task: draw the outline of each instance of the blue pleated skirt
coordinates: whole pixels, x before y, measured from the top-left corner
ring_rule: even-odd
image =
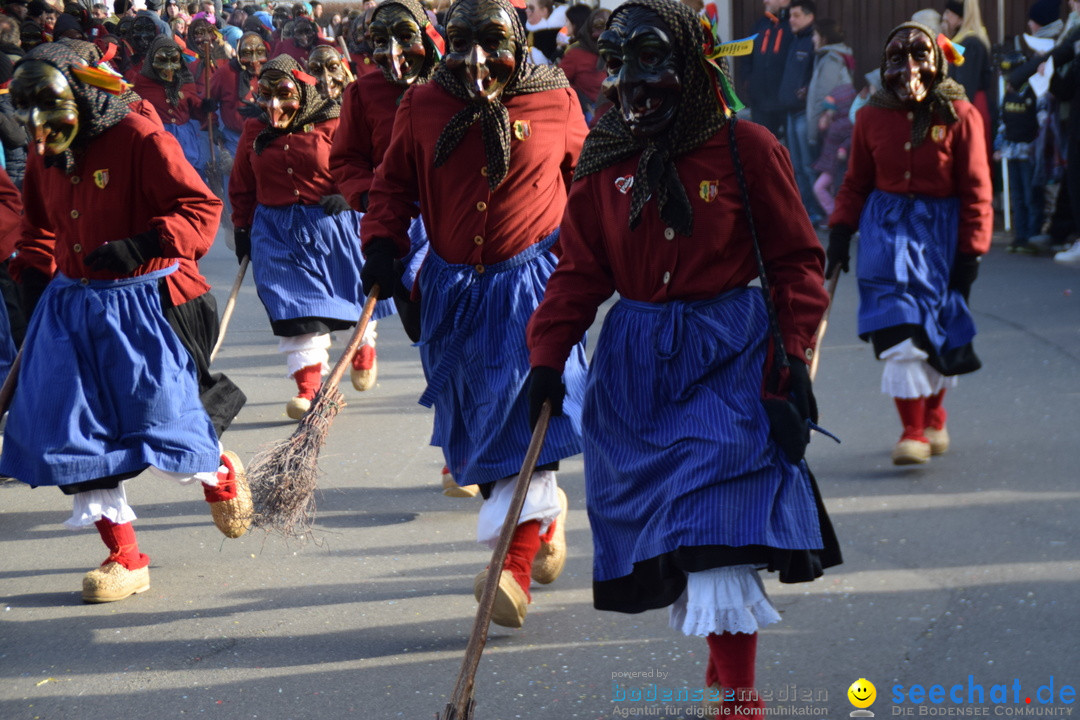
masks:
[[[607,315],[592,361],[582,418],[588,511],[594,540],[594,584],[631,576],[639,562],[669,566],[656,577],[671,576],[672,554],[699,546],[755,546],[788,550],[822,548],[822,535],[812,482],[805,463],[792,464],[771,438],[760,392],[767,347],[768,321],[763,296],[757,288],[741,288],[706,301],[653,304],[621,299]],[[663,594],[658,587],[640,589],[644,593]],[[685,574],[674,573],[673,583],[685,582]]]
[[[359,319],[365,299],[361,289],[360,273],[363,263],[359,238],[359,213],[349,210],[333,216],[327,215],[321,206],[296,204],[282,207],[257,206],[251,231],[251,264],[258,294],[272,322],[310,318],[324,318],[352,323]],[[394,308],[392,299],[377,302],[373,320],[393,314]]]
[[[12,336],[9,316],[7,310],[6,304],[0,298],[0,386],[5,381],[16,356],[17,352]]]
[[[177,139],[187,160],[200,174],[204,173],[209,158],[208,135],[201,130],[200,123],[193,119],[183,124],[164,124],[164,128]]]
[[[957,247],[959,202],[957,198],[934,198],[892,194],[875,190],[869,197],[861,215],[857,275],[859,289],[858,332],[863,338],[873,332],[900,325],[916,325],[924,328],[928,340],[938,355],[969,344],[976,334],[975,323],[967,304],[959,292],[947,288]]]
[[[427,233],[421,216],[416,216],[411,222],[408,233],[410,244],[410,249],[408,253],[402,260],[404,270],[401,281],[404,287],[411,290],[421,266],[429,251],[429,242]]]
[[[162,314],[158,280],[175,269],[167,269],[119,281],[90,281],[86,284],[59,275],[49,284],[31,318],[24,344],[22,364],[6,427],[0,472],[34,486],[68,484],[142,470],[151,465],[166,471],[189,474],[216,470],[220,462],[217,435],[200,401],[194,362]]]
[[[519,473],[531,435],[528,398],[525,388],[530,366],[525,330],[527,322],[542,299],[547,280],[558,262],[550,251],[558,232],[512,258],[479,271],[474,266],[450,264],[430,251],[420,273],[422,336],[418,345],[428,385],[419,403],[435,410],[431,444],[442,448],[448,468],[459,485],[487,483]],[[583,339],[571,352],[563,375],[567,391],[562,415],[551,420],[538,465],[551,463],[581,452],[580,413],[587,367]]]

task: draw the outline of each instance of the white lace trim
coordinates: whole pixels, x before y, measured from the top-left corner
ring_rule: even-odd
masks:
[[[136,514],[127,502],[126,496],[125,483],[121,482],[116,489],[97,489],[73,495],[73,513],[62,525],[74,530],[92,525],[104,517],[116,524],[122,524],[130,522],[136,519]]]
[[[689,636],[704,637],[713,633],[755,633],[760,627],[780,621],[780,617],[768,597],[758,573],[752,565],[739,565],[688,573],[686,590],[670,608],[669,627]]]
[[[540,534],[546,532],[550,525],[558,516],[561,510],[558,499],[556,477],[556,472],[549,470],[535,472],[532,476],[520,517],[519,524],[534,520],[541,520]],[[496,481],[489,498],[484,501],[478,514],[477,533],[477,541],[493,548],[497,542],[511,501],[517,476]]]
[[[278,351],[286,355],[288,377],[292,377],[299,369],[320,363],[324,375],[328,373],[329,354],[327,350],[331,345],[331,338],[329,333],[309,333],[303,335],[279,338]]]
[[[916,347],[911,339],[907,339],[902,342],[883,351],[880,357],[885,363],[882,376],[881,391],[894,398],[909,399],[932,396],[944,389],[956,387],[958,378],[944,376],[924,361],[928,356],[926,352]]]

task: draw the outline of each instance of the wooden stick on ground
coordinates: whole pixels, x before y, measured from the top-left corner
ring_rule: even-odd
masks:
[[[816,335],[815,352],[810,365],[809,372],[809,376],[812,382],[817,374],[819,361],[823,346],[823,341],[828,325],[828,321],[839,278],[841,272],[840,268],[837,268],[833,275],[828,281],[827,289],[829,298],[829,302],[820,322]]]
[[[238,293],[242,285],[250,260],[250,256],[245,256],[240,263],[240,265],[220,321],[218,337],[212,350],[209,358],[210,364],[214,361],[224,341],[225,335],[232,315],[235,309]]]
[[[472,720],[475,703],[473,696],[475,676],[486,641],[501,573],[525,500],[531,478],[536,466],[546,433],[551,413],[551,404],[545,400],[533,432],[520,473],[516,481],[510,506],[507,512],[499,539],[492,556],[473,627],[459,675],[452,695],[442,714],[437,716],[437,720]]]
[[[329,376],[324,382],[310,408],[289,438],[258,454],[249,466],[247,474],[254,501],[254,526],[275,531],[287,537],[305,537],[309,534],[315,511],[314,491],[319,477],[318,455],[325,441],[331,423],[345,403],[338,385],[362,341],[368,324],[372,317],[380,290],[376,283],[369,293],[360,318],[349,342]]]

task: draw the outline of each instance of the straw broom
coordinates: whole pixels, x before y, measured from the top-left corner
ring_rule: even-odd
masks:
[[[466,648],[466,652],[453,693],[442,713],[436,716],[436,720],[472,720],[475,703],[473,696],[475,676],[486,641],[501,573],[525,500],[531,478],[536,466],[546,433],[551,413],[550,402],[544,401],[520,472],[515,484],[514,491],[497,544],[493,552],[470,638]]]
[[[345,350],[291,437],[257,454],[247,470],[254,506],[253,525],[289,537],[305,537],[309,535],[315,512],[314,492],[319,474],[318,455],[324,444],[331,423],[345,403],[338,386],[360,344],[373,313],[379,293],[379,286],[374,284],[369,294],[359,321]]]

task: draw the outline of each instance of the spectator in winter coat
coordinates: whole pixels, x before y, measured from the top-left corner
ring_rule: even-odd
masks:
[[[752,55],[743,58],[739,68],[739,96],[745,99],[750,108],[753,121],[763,125],[777,136],[782,135],[784,123],[784,112],[778,108],[777,89],[784,72],[788,46],[791,42],[792,34],[788,19],[788,7],[790,0],[764,0],[764,14],[750,30],[750,34],[756,36]]]
[[[835,20],[825,18],[814,24],[813,40],[816,51],[816,57],[807,94],[807,137],[812,155],[820,148],[820,139],[827,125],[819,128],[819,121],[824,111],[825,100],[837,86],[852,83],[852,71],[854,67],[854,59],[851,48],[845,44],[843,30]]]

